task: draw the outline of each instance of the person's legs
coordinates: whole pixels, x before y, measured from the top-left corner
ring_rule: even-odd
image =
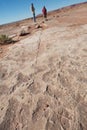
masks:
[[[33,19],[35,23],[36,22],[36,18],[34,13],[33,15]]]
[[[45,18],[47,18],[47,12],[45,15]]]
[[[47,20],[47,14],[45,13],[44,15],[44,19]]]

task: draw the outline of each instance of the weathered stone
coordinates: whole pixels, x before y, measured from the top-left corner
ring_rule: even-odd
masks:
[[[9,25],[0,26],[0,34],[4,33],[5,34],[7,33],[9,36],[18,38],[14,36],[23,30],[24,30],[23,35],[26,35],[25,37],[19,37],[20,41],[12,45],[1,46],[4,51],[0,55],[0,115],[0,130],[87,130],[87,1],[86,3],[68,7],[58,10],[51,12],[49,12],[48,17],[48,21],[44,21],[42,24],[43,17],[41,16],[37,18],[38,24],[36,22],[35,24],[30,21],[33,19],[28,19],[20,22]],[[30,32],[31,35],[27,35],[25,34]],[[5,51],[5,47],[8,48],[6,53]]]

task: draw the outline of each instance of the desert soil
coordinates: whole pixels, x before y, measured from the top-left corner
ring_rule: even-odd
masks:
[[[28,19],[18,22],[0,26],[0,34],[6,34],[13,38],[17,42],[7,45],[0,45],[0,130],[87,130],[87,2],[85,3],[71,6],[54,11],[50,12],[46,22],[41,15],[37,17],[37,22],[35,23],[32,22],[32,19]],[[24,36],[18,36],[23,28],[28,34]]]

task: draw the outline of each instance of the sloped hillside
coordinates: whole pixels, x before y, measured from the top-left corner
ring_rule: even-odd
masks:
[[[36,24],[32,23],[32,19],[28,19],[17,23],[13,23],[8,25],[1,26],[0,34],[7,34],[11,37],[17,41],[13,44],[5,45],[0,45],[1,52],[0,53],[0,130],[87,130],[87,3],[84,3],[57,10],[49,13],[47,22],[43,20],[42,16],[38,16]],[[23,28],[26,32],[27,30],[27,35],[23,36],[18,35]]]

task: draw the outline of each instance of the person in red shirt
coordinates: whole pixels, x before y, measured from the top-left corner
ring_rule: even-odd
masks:
[[[45,6],[44,6],[42,10],[43,16],[46,20],[47,17],[47,10]]]

